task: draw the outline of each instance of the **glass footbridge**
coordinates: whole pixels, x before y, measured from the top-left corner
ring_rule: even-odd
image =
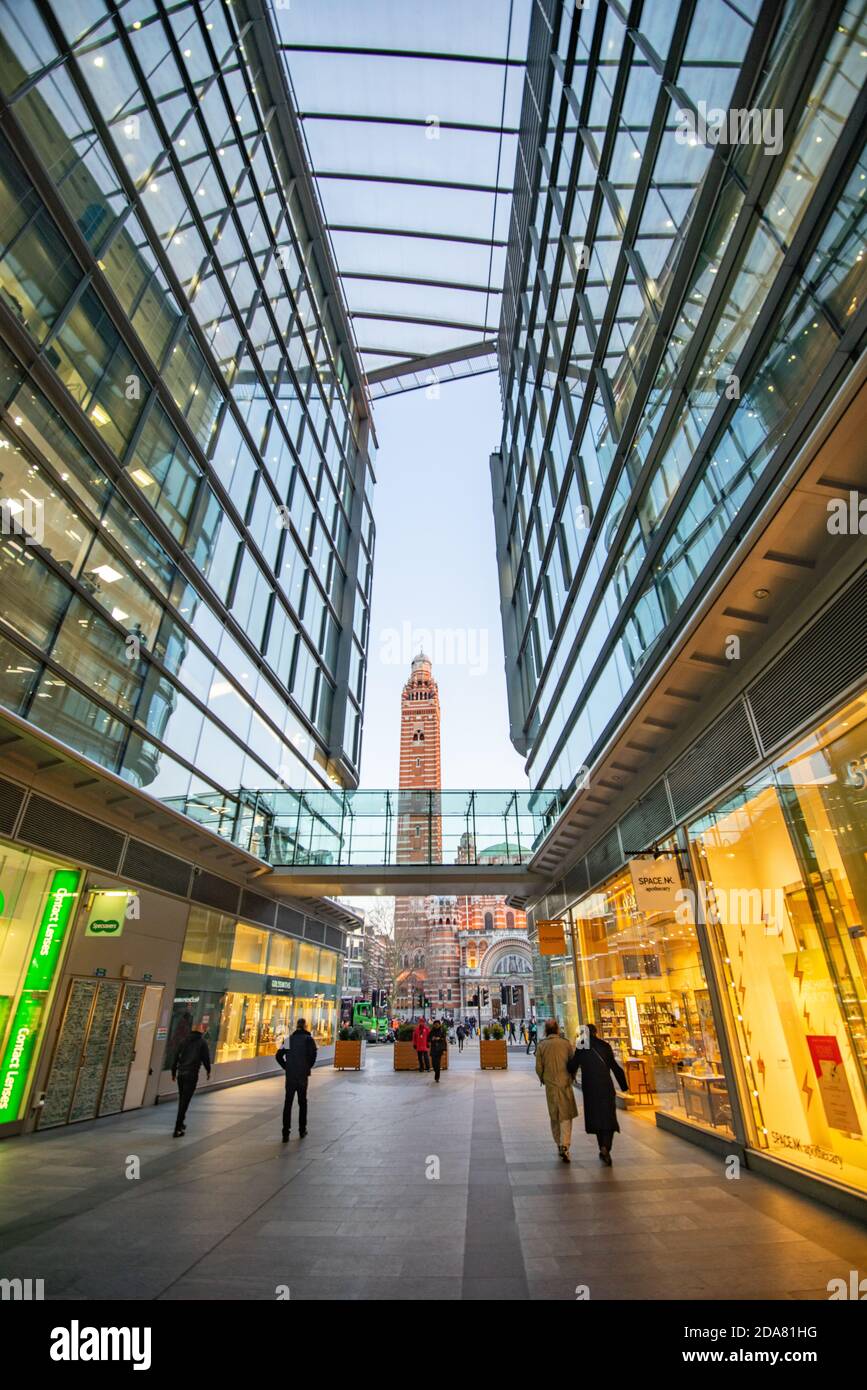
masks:
[[[352,892],[377,883],[380,891],[435,893],[516,891],[520,884],[531,886],[527,866],[563,811],[566,799],[558,792],[521,790],[369,790],[321,789],[291,790],[286,788],[167,799],[168,805],[268,864],[287,891],[329,893]]]

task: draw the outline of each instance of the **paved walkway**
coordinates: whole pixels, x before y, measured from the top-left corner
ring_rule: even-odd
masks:
[[[274,1299],[278,1286],[288,1285],[291,1299],[367,1298],[398,1299],[576,1298],[576,1285],[588,1284],[591,1298],[825,1299],[828,1279],[867,1269],[867,1229],[750,1173],[727,1181],[722,1161],[634,1116],[622,1116],[613,1169],[602,1167],[579,1119],[569,1169],[554,1154],[543,1096],[523,1049],[513,1049],[508,1073],[479,1071],[477,1048],[468,1049],[436,1087],[432,1077],[393,1073],[391,1048],[373,1047],[364,1073],[315,1072],[311,1087],[310,1135],[279,1144],[282,1077],[198,1096],[192,1104],[185,1139],[172,1140],[173,1109],[165,1106],[0,1144],[0,1277],[45,1278],[47,1298]],[[126,1177],[138,1158],[141,1177]]]

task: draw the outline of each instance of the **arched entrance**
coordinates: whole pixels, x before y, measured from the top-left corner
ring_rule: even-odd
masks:
[[[533,991],[533,971],[529,947],[523,942],[510,941],[491,948],[485,960],[485,971],[490,983],[489,987],[492,1017],[504,1020],[512,1019],[516,1022],[530,1017]]]

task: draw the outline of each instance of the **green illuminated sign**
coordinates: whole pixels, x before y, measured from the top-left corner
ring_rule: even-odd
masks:
[[[15,1013],[0,1070],[0,1120],[17,1119],[37,1054],[37,1046],[42,1020],[78,889],[80,874],[76,871],[58,870],[53,875],[50,889],[40,922],[18,1005]]]

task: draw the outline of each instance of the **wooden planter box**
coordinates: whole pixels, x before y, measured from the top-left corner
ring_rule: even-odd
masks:
[[[333,1063],[335,1069],[361,1070],[364,1066],[366,1047],[366,1043],[361,1040],[338,1040],[335,1044],[335,1049]]]
[[[393,1046],[394,1055],[393,1066],[395,1071],[418,1071],[417,1053],[411,1042],[395,1042]],[[448,1047],[442,1057],[441,1070],[448,1070]]]
[[[505,1038],[501,1039],[480,1040],[480,1064],[482,1069],[507,1069],[508,1063],[507,1043]]]

